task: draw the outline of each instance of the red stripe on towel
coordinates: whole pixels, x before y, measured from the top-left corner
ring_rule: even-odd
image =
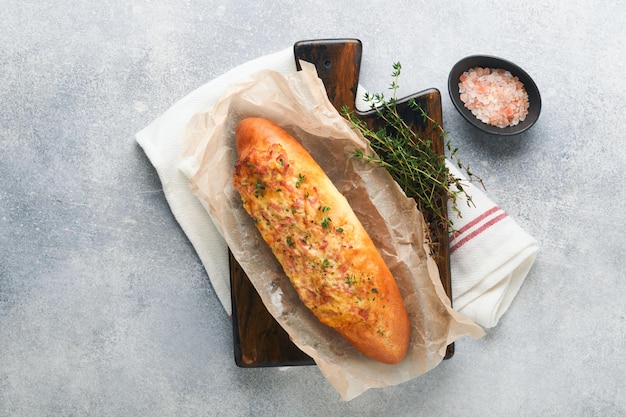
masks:
[[[450,253],[451,253],[458,249],[466,243],[480,234],[490,227],[507,217],[507,213],[504,212],[486,222],[478,228],[453,244],[450,249]],[[469,224],[474,225],[478,223],[478,222],[499,209],[497,206],[481,215],[467,225],[460,229],[459,233],[455,233],[453,239],[462,234],[462,230],[467,230]]]
[[[501,209],[497,206],[495,206],[490,209],[484,212],[479,216],[475,218],[471,221],[462,227],[458,230],[452,235],[451,240],[453,240],[457,238],[461,235],[467,230],[475,225],[481,221],[485,218]]]

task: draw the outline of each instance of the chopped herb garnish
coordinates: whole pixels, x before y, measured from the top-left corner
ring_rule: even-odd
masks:
[[[296,183],[296,188],[300,188],[300,187],[304,181],[305,180],[305,176],[301,174],[299,174]]]
[[[257,179],[255,186],[254,196],[258,198],[258,197],[263,195],[263,191],[265,190],[265,187],[262,181],[258,180]]]

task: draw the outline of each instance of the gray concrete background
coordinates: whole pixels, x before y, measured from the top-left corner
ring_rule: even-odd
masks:
[[[620,1],[439,1],[307,2],[179,1],[0,1],[0,368],[0,416],[74,415],[165,416],[355,415],[362,416],[626,416],[626,269],[623,262],[626,212],[625,171],[626,91],[622,84],[626,69],[626,6]],[[459,340],[455,357],[422,377],[396,387],[370,391],[344,404],[315,367],[246,370],[235,367],[232,355],[231,325],[214,293],[199,259],[169,210],[157,175],[133,136],[189,91],[247,60],[288,47],[300,39],[354,37],[363,41],[364,54],[361,83],[374,92],[387,88],[392,61],[402,62],[401,94],[434,87],[443,91],[444,124],[463,157],[486,182],[488,194],[541,243],[539,258],[507,315],[483,340]],[[496,54],[519,64],[534,77],[543,95],[543,112],[536,126],[517,138],[495,138],[479,133],[456,114],[446,93],[447,72],[458,59],[474,53]]]

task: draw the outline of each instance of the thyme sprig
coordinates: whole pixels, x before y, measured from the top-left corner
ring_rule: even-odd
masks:
[[[365,93],[364,98],[381,122],[379,129],[373,129],[346,106],[342,110],[342,114],[370,143],[371,148],[375,151],[375,155],[366,155],[362,149],[356,149],[353,156],[366,162],[373,162],[385,168],[408,196],[414,198],[421,212],[431,213],[435,221],[449,232],[454,232],[454,227],[447,214],[447,207],[442,202],[442,196],[448,200],[453,211],[460,217],[461,213],[457,203],[459,195],[464,194],[468,205],[473,205],[471,196],[467,194],[460,180],[451,174],[445,162],[445,156],[433,151],[431,140],[423,140],[398,112],[397,92],[399,88],[398,80],[401,73],[401,64],[397,61],[393,66],[392,81],[389,88],[392,92],[391,97],[387,99],[383,93]],[[463,164],[457,154],[458,148],[453,147],[443,126],[429,115],[421,105],[411,98],[408,102],[409,109],[418,112],[424,123],[430,123],[442,138],[450,160],[464,172],[470,181],[483,181],[471,172],[468,165]]]

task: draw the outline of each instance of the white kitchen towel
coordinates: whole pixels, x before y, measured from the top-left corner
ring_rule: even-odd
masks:
[[[241,81],[260,70],[267,69],[285,73],[297,71],[292,47],[255,59],[239,66],[198,88],[176,103],[148,126],[136,134],[136,139],[156,169],[161,181],[164,193],[173,214],[190,240],[206,270],[214,289],[226,312],[232,315],[230,295],[228,248],[204,207],[194,195],[188,185],[188,177],[181,171],[182,161],[182,141],[187,123],[194,114],[211,108],[228,85],[236,81]],[[469,186],[476,207],[469,207],[461,202],[462,218],[454,220],[459,233],[451,242],[451,261],[453,305],[456,309],[484,327],[493,327],[508,308],[534,261],[537,248],[535,241],[501,210],[497,214],[506,216],[504,220],[491,212],[497,206],[475,187]],[[363,88],[359,87],[358,97],[362,97]],[[357,108],[362,108],[362,102],[357,104]]]
[[[455,231],[450,240],[450,258],[453,304],[454,308],[485,328],[494,327],[509,307],[535,260],[538,250],[538,245],[535,239],[522,229],[505,211],[492,201],[477,186],[467,181],[457,168],[448,162],[448,167],[455,177],[462,179],[463,189],[471,197],[473,204],[468,205],[464,194],[459,195],[457,205],[461,212],[461,218],[453,210],[448,210],[450,218],[453,222]]]

